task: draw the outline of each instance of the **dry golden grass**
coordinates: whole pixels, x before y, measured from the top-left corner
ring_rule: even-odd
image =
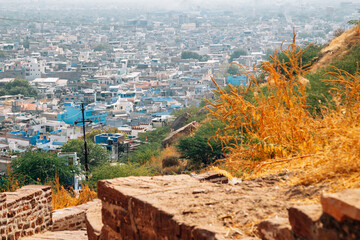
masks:
[[[8,165],[7,168],[7,173],[5,181],[6,182],[5,186],[5,190],[9,192],[13,192],[20,188],[20,187],[24,185],[25,179],[18,175],[13,173],[11,170],[10,165]]]
[[[86,203],[95,199],[97,195],[97,193],[90,189],[88,185],[89,184],[82,185],[82,189],[78,194],[73,191],[75,190],[71,189],[67,190],[62,186],[60,185],[58,176],[57,178],[56,176],[55,183],[56,184],[50,184],[52,187],[52,206],[53,210],[60,209],[68,207],[80,205]]]
[[[255,76],[248,74],[252,84],[246,89],[238,89],[230,86],[231,91],[227,93],[219,87],[217,91],[220,97],[215,103],[210,103],[214,108],[209,108],[209,116],[215,120],[219,120],[226,124],[225,129],[219,130],[213,138],[227,145],[232,141],[236,143],[227,147],[230,152],[222,164],[232,172],[237,173],[242,172],[245,178],[282,172],[288,170],[294,173],[294,177],[290,182],[294,184],[314,184],[322,182],[331,182],[335,189],[355,187],[360,187],[360,142],[359,138],[360,130],[360,72],[353,76],[339,69],[327,73],[333,76],[335,80],[330,80],[340,87],[333,89],[334,108],[322,108],[322,117],[314,117],[307,111],[308,107],[306,103],[307,91],[306,87],[301,80],[306,73],[301,62],[301,56],[306,51],[295,44],[295,34],[294,40],[288,49],[282,51],[291,61],[286,63],[279,60],[277,51],[272,57],[273,63],[267,62],[263,64],[262,69],[269,80],[266,88],[256,85]],[[250,92],[254,93],[251,101],[244,97]]]
[[[181,154],[178,151],[174,145],[172,145],[167,147],[162,150],[159,156],[153,156],[150,160],[149,165],[155,166],[159,168],[161,168],[163,164],[163,160],[173,158],[180,158]]]

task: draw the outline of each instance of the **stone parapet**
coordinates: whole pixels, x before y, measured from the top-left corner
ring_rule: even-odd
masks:
[[[195,221],[191,217],[183,217],[192,213],[196,213],[196,209],[193,207],[196,202],[209,201],[209,199],[202,199],[198,196],[209,191],[214,191],[214,185],[207,182],[201,182],[187,175],[179,175],[177,176],[145,177],[130,177],[99,181],[98,184],[98,196],[102,203],[102,208],[101,212],[103,225],[99,239],[127,239],[131,240],[144,239],[177,239],[188,240],[192,239],[205,240],[225,239],[226,232],[223,226],[217,223],[212,218]],[[195,189],[199,189],[203,190],[198,193]]]
[[[0,233],[1,239],[18,239],[24,236],[29,236],[43,231],[49,228],[52,223],[52,213],[51,215],[52,207],[51,202],[52,198],[51,189],[49,186],[37,185],[27,185],[14,192],[6,192],[0,194]]]
[[[86,228],[85,219],[86,211],[92,206],[99,202],[98,198],[97,200],[80,205],[66,208],[53,211],[52,216],[53,220],[53,224],[51,230],[54,231],[62,231],[66,230],[70,231],[75,230],[84,229]]]

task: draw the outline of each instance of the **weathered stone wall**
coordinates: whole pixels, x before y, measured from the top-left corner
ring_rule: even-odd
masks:
[[[146,177],[132,177],[109,180],[98,181],[98,196],[102,203],[101,215],[103,224],[100,236],[93,234],[88,235],[90,240],[101,239],[108,239],[119,240],[126,239],[130,240],[151,239],[206,240],[224,239],[219,231],[219,226],[213,225],[201,226],[197,226],[180,218],[174,209],[179,207],[179,203],[173,202],[170,199],[174,200],[175,196],[181,196],[181,192],[191,192],[189,185],[207,187],[213,187],[213,185],[206,183],[199,183],[199,181],[186,175],[180,175],[176,176]],[[187,203],[186,199],[183,204]]]
[[[329,194],[323,193],[321,196],[321,204],[295,206],[288,209],[288,218],[269,219],[260,223],[258,227],[259,232],[262,239],[267,240],[279,239],[290,240],[300,239],[309,240],[323,240],[327,239],[336,240],[356,240],[360,239],[360,189],[349,189],[337,193]]]
[[[35,185],[28,185],[14,192],[7,192],[0,194],[0,236],[2,240],[18,239],[23,236],[28,236],[48,229],[52,222],[52,216],[51,212],[52,210],[51,199],[52,201],[51,189],[49,186]]]
[[[86,212],[88,208],[100,201],[96,199],[97,200],[80,205],[57,210],[53,211],[52,215],[53,223],[51,230],[54,231],[75,230],[77,230],[86,228],[85,219]]]

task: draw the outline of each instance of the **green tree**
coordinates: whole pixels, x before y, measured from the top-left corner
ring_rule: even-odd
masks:
[[[14,175],[21,176],[25,178],[25,184],[31,184],[38,183],[39,181],[43,184],[47,181],[53,181],[56,175],[57,175],[61,184],[63,185],[67,185],[71,184],[74,174],[79,172],[75,166],[69,164],[68,160],[64,158],[59,158],[56,154],[39,151],[28,151],[20,155],[17,160],[12,161],[11,166],[12,171]]]
[[[136,176],[152,176],[156,174],[157,174],[157,170],[147,166],[140,166],[132,164],[124,164],[112,166],[108,163],[102,165],[95,168],[92,172],[92,176],[91,176],[89,181],[89,185],[92,189],[96,189],[97,183],[97,181],[105,179],[110,179],[119,177]]]
[[[242,72],[242,70],[239,66],[235,64],[231,64],[228,69],[227,72],[229,75],[236,75]]]
[[[88,153],[88,157],[90,170],[92,169],[91,168],[99,165],[108,161],[110,153],[104,148],[90,141],[88,143],[87,141]],[[85,158],[84,143],[82,139],[76,139],[68,142],[64,145],[62,146],[61,151],[64,152],[76,152],[79,158],[82,165],[83,167],[85,163]]]
[[[183,51],[181,55],[181,59],[196,59],[200,61],[208,61],[210,57],[207,55],[201,55],[195,52],[189,51]]]
[[[96,51],[108,51],[112,50],[112,47],[108,44],[98,44],[93,48],[95,52]]]
[[[214,136],[217,129],[223,127],[223,124],[219,122],[214,122],[211,124],[208,122],[202,125],[195,133],[195,134],[189,137],[186,137],[180,140],[177,146],[179,149],[181,154],[188,159],[192,161],[195,165],[206,166],[213,163],[218,159],[219,159],[223,156],[223,152],[222,148],[221,143],[213,140],[213,139],[209,140],[210,137]]]
[[[0,51],[0,59],[3,59],[7,57],[7,56],[6,52],[2,51]]]
[[[233,62],[233,60],[240,57],[240,56],[244,56],[248,54],[248,52],[244,49],[238,49],[234,51],[230,56],[229,63]]]
[[[26,97],[35,97],[37,96],[37,92],[36,89],[33,88],[28,81],[24,80],[25,79],[16,78],[15,80],[5,84],[3,91],[0,91],[0,94],[1,96],[6,95],[14,95],[21,94],[25,96]]]
[[[30,43],[28,39],[25,39],[22,44],[25,49],[29,49],[29,47]]]

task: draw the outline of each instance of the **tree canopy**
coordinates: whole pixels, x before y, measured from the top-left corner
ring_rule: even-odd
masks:
[[[240,57],[240,56],[244,56],[248,54],[248,52],[244,49],[238,49],[234,51],[230,56],[229,63],[233,62],[233,60]]]
[[[87,141],[88,152],[89,166],[91,171],[91,168],[96,166],[109,160],[109,152],[104,148],[90,141]],[[62,147],[62,152],[76,152],[78,157],[79,157],[81,163],[84,167],[85,161],[84,143],[82,139],[76,139],[68,142],[64,145]]]
[[[14,175],[20,176],[25,178],[25,184],[32,184],[40,182],[43,184],[48,181],[53,181],[57,175],[59,180],[62,185],[67,185],[71,184],[74,174],[78,172],[75,166],[69,164],[68,160],[65,158],[61,158],[56,155],[57,154],[38,151],[28,151],[20,155],[17,160],[12,161],[11,166],[12,171]]]
[[[195,52],[189,51],[183,51],[181,55],[181,59],[196,59],[203,62],[209,60],[209,56],[207,55],[201,55]]]
[[[37,91],[31,86],[29,82],[25,80],[20,78],[16,78],[15,80],[10,82],[6,84],[4,88],[0,90],[0,96],[7,95],[14,95],[21,94],[25,96],[26,97],[36,97],[37,95]]]

